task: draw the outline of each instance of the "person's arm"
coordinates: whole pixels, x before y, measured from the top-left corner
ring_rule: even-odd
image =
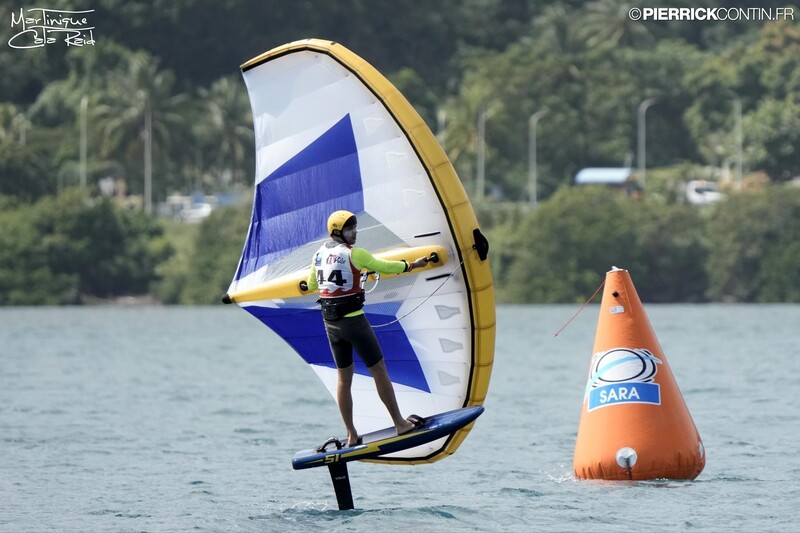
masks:
[[[411,264],[404,260],[398,261],[388,261],[377,258],[362,248],[353,248],[351,251],[351,260],[356,268],[369,270],[384,274],[395,274],[410,271],[414,268],[423,267],[427,262],[427,258],[423,257],[418,259]]]
[[[316,276],[316,272],[315,261],[313,258],[311,264],[310,272],[306,280],[306,286],[304,289],[301,284],[301,288],[303,290],[314,291],[318,289],[318,284]]]

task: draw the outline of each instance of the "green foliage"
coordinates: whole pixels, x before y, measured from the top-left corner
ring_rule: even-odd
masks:
[[[48,196],[33,204],[18,204],[16,208],[0,211],[4,229],[0,251],[0,281],[0,304],[52,304],[75,303],[124,295],[145,294],[157,277],[155,268],[172,254],[171,246],[162,238],[162,229],[155,219],[122,210],[108,200],[88,198],[77,190],[69,190],[57,197]]]
[[[799,270],[800,250],[797,237],[800,233],[800,189],[776,185],[759,192],[746,192],[731,196],[726,202],[717,204],[710,216],[708,230],[712,251],[708,264],[709,285],[708,296],[715,301],[746,302],[787,301],[800,302],[800,279]]]
[[[194,251],[199,228],[199,224],[189,224],[180,222],[164,221],[165,231],[164,237],[173,247],[174,253],[168,260],[160,264],[157,269],[158,280],[152,287],[152,291],[159,301],[166,304],[178,304],[182,303],[181,299],[187,283],[191,266],[191,256]]]
[[[132,51],[110,40],[104,39],[96,45],[69,49],[65,57],[65,62],[68,69],[66,77],[62,79],[54,79],[45,86],[30,109],[31,118],[39,125],[53,127],[67,123],[77,125],[82,99],[86,97],[91,105],[87,109],[92,109],[96,104],[97,96],[105,92],[108,88],[110,82],[118,73],[122,73],[133,55]]]
[[[188,94],[174,92],[176,80],[173,72],[159,69],[159,59],[143,53],[137,53],[130,56],[125,69],[114,73],[110,78],[107,90],[102,93],[91,115],[94,123],[99,125],[96,130],[101,140],[100,151],[107,158],[116,159],[125,165],[129,175],[147,175],[147,139],[151,140],[153,168],[160,179],[154,180],[156,190],[162,198],[175,184],[170,182],[165,166],[167,161],[183,162],[187,156],[182,148],[188,138],[188,116],[192,116]],[[138,190],[139,180],[133,180],[134,190]],[[145,161],[143,169],[140,173],[142,153]]]
[[[0,102],[13,102],[27,105],[31,103],[46,84],[64,74],[65,68],[63,59],[66,52],[66,47],[55,48],[51,47],[44,47],[36,49],[13,49],[7,44],[20,30],[12,27],[10,23],[12,14],[18,17],[22,5],[8,1],[4,1],[0,10],[2,21],[0,25],[0,42],[3,46],[0,50]],[[54,10],[59,7],[49,7]]]
[[[800,167],[800,151],[797,150],[800,126],[798,115],[797,89],[800,85],[800,30],[795,23],[774,22],[762,25],[753,42],[735,41],[721,54],[711,55],[696,69],[687,71],[684,82],[693,99],[685,114],[686,126],[705,161],[716,166],[730,166],[738,150],[736,135],[736,104],[740,103],[743,117],[744,168],[765,171],[773,181],[785,180],[797,174]]]
[[[0,305],[49,305],[65,303],[75,299],[74,289],[78,281],[78,274],[53,273],[50,260],[40,244],[41,235],[36,231],[33,213],[25,209],[2,209],[0,213],[0,286]]]
[[[653,24],[629,19],[628,4],[607,0],[550,3],[544,7],[525,0],[444,0],[421,4],[412,0],[353,1],[345,3],[233,0],[210,4],[194,0],[144,7],[136,2],[102,0],[89,17],[103,37],[92,47],[51,46],[44,50],[8,50],[1,60],[26,94],[0,83],[0,100],[14,102],[28,130],[55,130],[58,135],[39,135],[58,177],[65,185],[76,183],[80,110],[83,97],[89,98],[89,184],[109,175],[125,177],[130,193],[142,194],[145,121],[152,121],[154,199],[158,201],[173,191],[214,190],[245,182],[253,165],[252,124],[241,78],[235,71],[240,63],[277,45],[308,36],[339,40],[389,76],[435,128],[440,111],[445,111],[446,149],[470,192],[475,191],[478,108],[486,108],[486,189],[507,201],[526,200],[529,142],[527,118],[541,109],[550,110],[538,127],[539,200],[546,199],[585,166],[621,166],[630,162],[636,150],[638,104],[646,98],[657,98],[648,115],[648,168],[693,162],[731,168],[737,149],[734,124],[734,91],[741,99],[745,123],[745,170],[763,170],[775,181],[797,174],[797,97],[800,80],[800,29],[792,21],[727,25],[724,31],[711,24]],[[681,0],[666,0],[663,7],[684,6]],[[69,0],[54,0],[54,6],[70,6]]]
[[[698,208],[687,205],[671,205],[652,202],[646,202],[640,206],[641,211],[639,215],[640,223],[634,243],[641,262],[641,272],[630,270],[641,298],[645,301],[656,303],[663,302],[702,302],[706,300],[705,290],[708,284],[706,266],[709,255],[709,245],[706,235],[705,220]]]
[[[217,209],[201,223],[194,249],[190,255],[189,268],[180,300],[181,303],[198,304],[218,304],[222,295],[226,292],[235,271],[243,246],[250,220],[250,206],[236,206]]]
[[[704,238],[704,221],[696,209],[689,206],[641,202],[629,198],[619,191],[604,187],[565,187],[520,220],[518,212],[492,231],[492,265],[501,301],[516,303],[583,302],[592,294],[603,279],[604,273],[614,266],[630,270],[642,299],[651,302],[704,301],[707,282],[705,269],[708,247]]]
[[[249,99],[244,86],[238,78],[226,77],[215,81],[209,89],[201,88],[199,92],[201,103],[200,108],[208,115],[208,120],[195,122],[192,126],[203,155],[205,168],[196,169],[201,175],[201,182],[207,185],[210,190],[225,189],[233,185],[249,184],[250,176],[242,171],[253,167],[254,142],[253,125]],[[228,180],[213,180],[203,172],[207,168],[212,170],[211,175],[228,176]]]
[[[786,243],[772,250],[770,257],[771,261],[767,268],[762,268],[758,279],[760,286],[758,297],[758,302],[800,303],[800,261],[800,241]]]
[[[746,154],[748,166],[761,169],[775,181],[786,181],[794,177],[800,168],[800,99],[787,98],[781,101],[770,99],[764,100],[755,111],[748,115],[744,123]]]
[[[96,46],[3,50],[0,62],[0,193],[17,198],[0,200],[0,303],[64,303],[155,290],[164,302],[214,303],[228,285],[246,231],[249,207],[219,209],[200,226],[172,226],[166,237],[157,222],[76,193],[46,198],[79,183],[81,118],[87,118],[89,186],[108,176],[124,178],[129,193],[140,195],[151,172],[155,202],[174,192],[221,192],[247,184],[254,165],[251,113],[237,65],[275,46],[308,36],[340,41],[390,77],[438,135],[439,117],[445,118],[443,143],[469,193],[476,192],[478,110],[486,110],[486,189],[503,202],[527,200],[529,116],[547,108],[538,125],[538,209],[487,202],[478,214],[492,243],[491,259],[501,301],[584,301],[612,265],[630,269],[642,298],[651,301],[798,301],[798,244],[778,234],[778,227],[798,232],[793,192],[738,195],[702,211],[681,204],[681,183],[693,178],[719,178],[732,168],[737,154],[737,109],[742,105],[744,173],[764,172],[774,184],[800,174],[800,27],[794,22],[699,24],[677,22],[657,24],[630,20],[627,3],[605,0],[538,3],[525,0],[354,0],[347,3],[240,0],[145,3],[100,0],[89,17],[99,37]],[[646,98],[657,99],[646,115],[648,190],[643,204],[609,190],[565,187],[581,167],[631,165],[637,149],[637,107]],[[146,124],[152,125],[152,165],[145,165]],[[74,9],[71,0],[53,0],[48,9]],[[7,42],[14,30],[8,23],[0,29],[0,41]],[[660,7],[685,7],[685,0],[664,0]]]
[[[47,159],[35,148],[9,142],[0,144],[0,195],[14,196],[22,200],[31,201],[39,198],[45,194],[53,191],[55,182],[53,171],[47,163]]]
[[[447,150],[464,181],[470,182],[475,172],[473,167],[477,110],[482,102],[492,113],[488,115],[486,141],[488,145],[487,182],[502,189],[506,200],[525,200],[529,154],[529,117],[538,111],[547,109],[537,128],[540,199],[547,198],[562,184],[569,183],[577,171],[586,166],[624,166],[636,149],[638,104],[647,97],[656,97],[656,103],[648,113],[648,166],[674,164],[697,157],[697,151],[683,122],[683,112],[691,102],[691,96],[680,80],[704,62],[706,58],[700,50],[682,41],[665,39],[657,42],[637,24],[629,24],[607,3],[592,4],[591,13],[572,12],[560,6],[549,7],[534,24],[532,34],[500,52],[475,52],[464,60],[464,74],[458,94],[450,99],[447,106]],[[632,42],[637,46],[617,46],[615,42]]]
[[[579,302],[591,295],[602,280],[605,272],[615,265],[636,272],[642,264],[633,245],[636,238],[637,214],[631,201],[617,191],[602,187],[565,188],[559,190],[550,201],[543,203],[523,221],[513,246],[519,253],[508,268],[508,280],[514,294],[507,294],[512,302]]]
[[[435,132],[437,125],[437,98],[435,94],[428,83],[420,77],[418,73],[411,68],[405,67],[387,77],[411,104],[423,118],[431,129]]]

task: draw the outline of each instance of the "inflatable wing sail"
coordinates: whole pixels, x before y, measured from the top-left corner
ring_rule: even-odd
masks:
[[[489,383],[494,354],[495,318],[494,291],[485,242],[468,198],[452,166],[426,124],[394,86],[364,60],[337,43],[311,39],[280,46],[241,66],[251,103],[255,129],[256,155],[255,193],[251,224],[236,272],[224,301],[237,303],[281,336],[314,370],[335,399],[337,376],[315,294],[304,292],[299,283],[307,277],[314,252],[327,239],[326,218],[336,209],[355,212],[359,221],[358,245],[383,258],[412,260],[435,252],[440,261],[409,273],[368,279],[365,312],[379,339],[402,413],[424,416],[483,403]],[[373,378],[357,356],[353,390],[355,425],[362,434],[392,425],[388,413],[376,394]],[[436,441],[372,460],[408,464],[432,462],[452,454],[468,434],[471,425]]]

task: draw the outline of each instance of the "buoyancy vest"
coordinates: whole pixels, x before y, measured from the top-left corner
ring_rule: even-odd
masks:
[[[315,263],[316,277],[323,315],[326,320],[333,321],[339,320],[348,314],[359,310],[363,307],[364,295],[361,285],[361,271],[354,266],[351,260],[351,246],[343,243],[333,246],[327,243],[320,247],[315,256]]]

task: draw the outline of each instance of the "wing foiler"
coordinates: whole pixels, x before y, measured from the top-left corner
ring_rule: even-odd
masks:
[[[379,339],[402,413],[424,416],[484,404],[494,359],[495,306],[487,243],[481,234],[472,206],[452,166],[425,122],[392,84],[364,60],[338,43],[310,39],[283,45],[259,56],[241,66],[250,99],[255,128],[256,166],[252,219],[237,269],[224,301],[238,304],[276,332],[310,365],[335,399],[337,376],[315,294],[304,292],[299,283],[307,275],[313,253],[326,239],[326,219],[331,212],[345,209],[358,215],[359,225],[358,245],[383,258],[412,260],[435,252],[440,261],[411,273],[368,280],[365,312]],[[357,356],[353,389],[355,426],[364,434],[391,425],[389,415],[379,399],[371,375]],[[454,453],[471,429],[471,424],[437,440],[368,460],[409,465],[433,462]]]

